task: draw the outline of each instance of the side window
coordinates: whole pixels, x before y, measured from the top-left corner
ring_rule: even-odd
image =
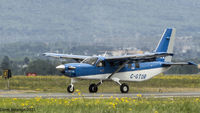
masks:
[[[135,63],[135,68],[140,68],[140,64],[139,63]]]
[[[97,67],[104,67],[105,66],[105,62],[103,61],[99,61],[97,65]]]
[[[128,64],[128,68],[132,68],[132,64]]]

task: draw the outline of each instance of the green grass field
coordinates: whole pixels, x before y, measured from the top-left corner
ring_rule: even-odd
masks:
[[[200,97],[191,97],[169,98],[156,98],[152,97],[148,98],[144,98],[138,93],[137,98],[129,98],[125,97],[121,98],[112,97],[105,99],[86,99],[82,93],[88,92],[88,88],[89,84],[94,82],[97,83],[98,81],[81,80],[75,84],[75,88],[80,90],[74,92],[81,96],[78,98],[65,98],[61,99],[57,98],[41,98],[41,97],[21,99],[19,98],[0,98],[0,113],[8,113],[13,112],[20,113],[18,112],[29,113],[198,113],[200,109]],[[159,75],[147,81],[141,82],[128,82],[130,88],[130,92],[135,92],[139,93],[146,92],[179,92],[200,91],[200,75],[183,75],[185,76],[177,75],[173,75],[167,76],[163,75]],[[62,76],[41,76],[33,77],[19,76],[15,76],[9,80],[11,89],[20,90],[40,92],[66,92],[66,86],[70,83],[70,79],[66,77]],[[119,93],[119,85],[113,82],[104,82],[99,88],[99,92],[108,92]],[[7,80],[0,78],[0,89],[7,89],[6,86]]]
[[[127,97],[119,98],[111,97],[108,99],[86,99],[82,98],[60,99],[49,98],[47,99],[43,99],[39,97],[29,99],[7,98],[0,98],[0,112],[3,113],[15,112],[32,113],[199,113],[200,107],[200,98],[143,98],[139,96],[137,97],[139,98],[125,98]]]
[[[149,80],[141,82],[125,82],[128,83],[130,88],[130,92],[140,93],[145,92],[179,92],[196,91],[200,91],[200,75],[172,75],[168,76],[164,75],[159,75]],[[34,77],[18,76],[14,76],[9,80],[10,84],[10,89],[21,90],[31,90],[39,92],[66,92],[66,88],[70,83],[70,79],[64,76],[40,76]],[[109,92],[118,93],[120,92],[119,87],[119,85],[115,83],[110,81],[106,81],[99,87],[99,91],[97,92]],[[80,91],[85,93],[88,92],[88,87],[90,83],[98,83],[98,81],[82,80],[74,84],[75,85],[75,89],[79,89]],[[7,89],[6,85],[8,81],[4,79],[0,77],[0,89]]]

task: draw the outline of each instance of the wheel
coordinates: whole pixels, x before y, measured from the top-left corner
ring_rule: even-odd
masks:
[[[74,91],[74,87],[71,85],[69,85],[67,89],[67,90],[69,93],[73,93]]]
[[[129,86],[127,84],[123,83],[120,87],[121,94],[122,93],[128,93],[129,90]]]
[[[93,83],[93,85],[92,83],[89,87],[89,92],[92,93],[96,93],[98,90],[98,86],[97,85]]]

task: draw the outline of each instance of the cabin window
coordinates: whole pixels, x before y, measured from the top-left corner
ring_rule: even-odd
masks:
[[[132,64],[128,64],[128,68],[131,68],[132,66]]]
[[[139,63],[135,63],[135,68],[140,68],[140,64]]]
[[[86,63],[87,64],[94,65],[98,59],[97,57],[92,57],[84,59],[81,63]]]
[[[104,67],[105,66],[105,62],[104,61],[100,61],[97,63],[97,67]]]

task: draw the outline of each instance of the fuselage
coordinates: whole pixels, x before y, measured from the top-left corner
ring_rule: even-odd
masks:
[[[63,72],[63,74],[69,77],[73,77],[83,79],[89,79],[106,80],[118,67],[119,66],[114,66],[110,63],[105,61],[101,58],[98,58],[93,64],[81,63],[74,63],[66,64],[64,65],[65,69]],[[168,67],[161,65],[165,62],[160,60],[158,61],[139,63],[139,66],[138,66],[134,63],[130,64],[126,64],[121,70],[113,75],[112,78],[117,78],[121,80],[119,81],[142,81],[147,80],[169,69],[170,68],[168,65]],[[104,62],[100,65],[99,64],[100,62]]]

